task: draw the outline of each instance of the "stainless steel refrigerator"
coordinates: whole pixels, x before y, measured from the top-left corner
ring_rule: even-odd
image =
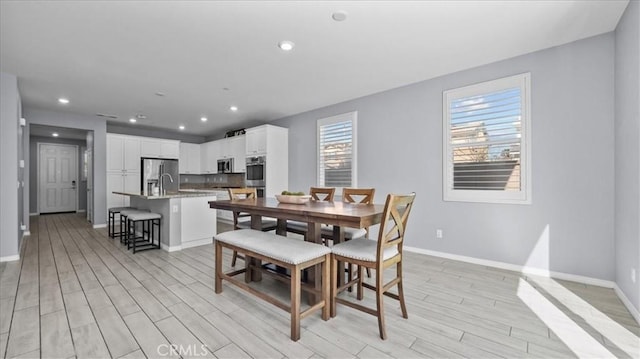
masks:
[[[146,195],[163,195],[163,190],[166,193],[177,192],[179,188],[179,171],[178,160],[172,159],[144,158],[141,158],[141,191]]]

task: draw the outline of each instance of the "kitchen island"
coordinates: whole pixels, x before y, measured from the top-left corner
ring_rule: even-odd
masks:
[[[217,232],[216,219],[216,211],[209,208],[208,202],[217,200],[216,196],[210,192],[182,191],[153,196],[138,192],[119,192],[115,191],[112,193],[130,197],[130,206],[142,210],[148,210],[162,215],[161,226],[161,248],[170,252],[201,245],[211,244],[214,236]]]

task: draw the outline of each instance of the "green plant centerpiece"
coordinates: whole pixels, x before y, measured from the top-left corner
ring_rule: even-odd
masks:
[[[303,192],[292,192],[285,190],[280,194],[284,195],[295,196],[303,196],[306,194]]]

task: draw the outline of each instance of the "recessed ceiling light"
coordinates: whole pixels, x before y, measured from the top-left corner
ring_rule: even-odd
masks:
[[[68,99],[64,98],[59,98],[58,101],[60,104],[69,104],[70,101]]]
[[[204,122],[206,122],[208,120],[207,117],[201,117],[201,121]]]
[[[282,50],[285,51],[289,51],[293,49],[295,45],[293,42],[289,41],[282,41],[278,43],[278,47]]]
[[[136,123],[137,121],[137,119],[135,118],[130,118],[129,121],[131,123]]]
[[[337,11],[332,14],[332,19],[335,21],[339,22],[344,21],[347,17],[347,13],[344,11]]]
[[[179,128],[180,130],[184,130],[185,128],[185,126],[184,125],[180,125]]]
[[[236,106],[231,106],[229,109],[234,112],[238,111],[238,107]]]
[[[56,132],[55,132],[53,133],[52,134],[53,137],[57,137],[60,135]]]

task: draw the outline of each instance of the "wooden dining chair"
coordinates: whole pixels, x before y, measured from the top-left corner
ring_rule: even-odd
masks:
[[[230,199],[250,199],[257,198],[257,192],[256,188],[229,188],[228,190]],[[233,211],[233,230],[244,229],[251,229],[251,221],[250,219],[251,215],[247,213],[237,212]],[[260,230],[266,232],[274,230],[277,228],[277,220],[268,218],[262,218],[262,221]],[[244,259],[244,257],[240,255],[234,250],[232,258],[231,266],[235,268],[237,258]],[[240,220],[244,218],[249,218],[249,220]]]
[[[342,201],[348,203],[371,204],[374,202],[375,188],[343,188],[342,195]],[[369,238],[369,228],[358,228],[344,227],[344,240],[346,241],[357,238]],[[322,226],[321,235],[325,240],[334,240],[333,235],[333,225]],[[351,265],[348,271],[349,280],[353,280],[353,269]],[[371,277],[371,273],[368,267],[366,271],[368,277]]]
[[[331,289],[331,317],[336,316],[336,304],[340,303],[373,315],[377,316],[380,336],[383,340],[387,337],[385,328],[383,295],[399,300],[402,316],[408,318],[404,297],[402,277],[402,251],[407,222],[415,199],[415,192],[407,195],[400,195],[388,194],[386,201],[377,241],[358,238],[332,246]],[[374,290],[376,294],[376,310],[338,296],[338,294],[354,285],[357,285],[357,300],[363,300],[363,288]],[[355,264],[357,268],[357,277],[338,288],[338,261]],[[363,281],[363,268],[369,268],[376,271],[375,285],[368,284]],[[384,270],[394,265],[396,266],[395,278],[384,284]],[[388,291],[397,284],[398,289],[397,295]]]
[[[335,194],[335,188],[323,187],[310,187],[309,195],[311,195],[311,200],[318,201],[325,201],[332,202]],[[305,235],[307,231],[307,223],[298,221],[287,221],[287,232],[296,233],[296,234]]]

